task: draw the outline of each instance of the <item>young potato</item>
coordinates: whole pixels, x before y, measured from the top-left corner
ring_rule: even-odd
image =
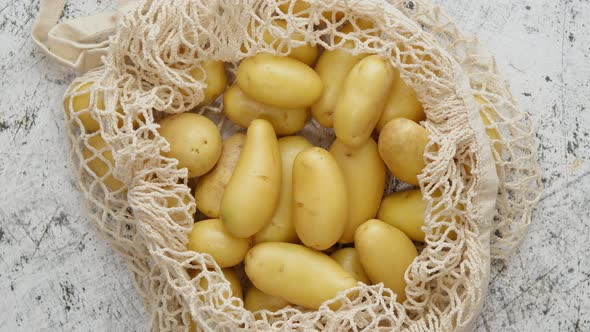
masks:
[[[93,117],[90,108],[91,100],[93,97],[97,109],[101,110],[105,110],[104,100],[101,92],[96,92],[94,95],[90,92],[94,82],[86,82],[88,83],[74,85],[70,88],[76,95],[64,98],[64,108],[67,120],[70,118],[70,113],[79,113],[77,116],[81,122],[86,132],[94,132],[100,129],[98,121]]]
[[[200,178],[197,183],[195,190],[195,200],[197,208],[204,214],[211,218],[218,218],[220,215],[220,208],[223,195],[226,186],[229,181],[238,161],[244,144],[246,140],[246,135],[241,133],[236,133],[224,141],[222,147],[222,154],[214,169]]]
[[[361,263],[357,252],[355,248],[343,248],[334,252],[330,257],[334,260],[339,264],[357,280],[366,284],[370,284],[370,281]]]
[[[238,68],[237,75],[237,84],[247,95],[261,103],[277,107],[289,109],[300,108],[306,108],[310,106],[321,96],[322,90],[322,82],[320,78],[313,69],[301,62],[288,57],[284,57],[261,53],[242,61]]]
[[[424,156],[423,158],[425,148],[428,142],[428,134],[426,130],[416,123],[410,120],[402,118],[398,118],[390,121],[381,131],[378,145],[380,154],[391,173],[403,181],[413,185],[419,185],[417,177],[425,167]]]
[[[279,200],[281,184],[281,160],[278,143],[273,129],[270,123],[265,120],[258,119],[253,121],[248,129],[246,141],[238,162],[223,195],[221,206],[221,217],[229,232],[237,237],[244,238],[250,237],[262,229],[271,220]]]
[[[396,192],[386,196],[382,201],[378,213],[377,218],[397,228],[403,232],[414,241],[424,242],[425,234],[421,228],[424,224],[424,217],[426,209],[426,203],[423,199],[422,194],[420,190],[410,190],[402,192]]]
[[[417,123],[426,119],[426,116],[422,105],[418,100],[415,91],[411,88],[401,79],[399,70],[394,69],[394,78],[390,94],[382,114],[377,125],[377,128],[380,132],[384,126],[390,121],[395,118],[405,118],[413,121]]]
[[[417,251],[412,242],[403,232],[392,226],[380,220],[373,219],[362,224],[357,230],[355,236],[355,246],[363,267],[370,279],[374,284],[383,282],[384,286],[389,288],[397,294],[397,301],[402,304],[406,297],[405,290],[406,284],[405,277],[405,272],[417,255]]]
[[[318,309],[322,303],[335,297],[337,293],[356,286],[357,282],[353,276],[347,272],[337,263],[324,253],[318,252],[300,245],[276,242],[269,242],[256,245],[248,253],[245,260],[245,272],[256,288],[269,295],[280,297],[291,303],[311,309]]]
[[[256,312],[262,310],[267,310],[273,312],[278,311],[290,305],[290,303],[282,298],[264,293],[255,287],[251,287],[246,293],[244,303],[244,307],[251,312]],[[260,315],[254,315],[257,319],[261,319]]]
[[[306,246],[318,250],[328,249],[340,239],[347,223],[348,213],[348,203],[347,190],[344,177],[334,157],[324,149],[317,147],[312,147],[301,152],[295,159],[293,167],[293,221],[297,235]]]
[[[278,140],[282,163],[282,182],[279,202],[270,223],[266,226],[254,236],[254,243],[269,242],[297,242],[298,238],[293,223],[293,205],[292,182],[292,176],[294,160],[300,152],[313,146],[305,138],[298,136],[289,136]]]
[[[264,119],[270,122],[274,129],[277,135],[290,135],[295,133],[302,129],[305,125],[309,116],[309,110],[305,108],[285,109],[267,105],[259,102],[249,97],[237,85],[233,85],[224,93],[224,111],[226,116],[232,121],[242,127],[247,128],[254,119]]]
[[[267,29],[264,33],[263,39],[267,44],[272,45],[277,51],[285,51],[288,49],[286,44],[279,49],[279,46],[283,41],[281,37],[287,35],[287,23],[283,20],[278,20],[273,22],[274,27]],[[293,47],[288,55],[289,57],[304,63],[309,66],[313,65],[318,55],[318,47],[307,44],[299,47]],[[305,41],[305,35],[295,34],[291,36],[292,40],[301,41]]]
[[[342,142],[352,147],[358,147],[365,143],[370,137],[383,111],[393,78],[393,69],[387,59],[376,55],[371,55],[358,62],[352,69],[344,82],[341,95],[336,104],[334,111],[334,127],[336,135]]]
[[[95,155],[93,151],[86,147],[82,150],[83,157],[89,168],[99,179],[100,177],[107,187],[114,192],[117,191],[125,186],[124,184],[113,176],[111,172],[107,177],[106,174],[113,169],[115,164],[112,153],[112,149],[105,142],[101,135],[96,135],[88,139],[88,145],[100,152]]]
[[[170,151],[162,153],[165,157],[178,159],[178,168],[187,168],[189,177],[196,177],[207,173],[215,166],[221,154],[222,145],[222,141],[220,133],[216,125],[210,120],[204,116],[192,113],[182,113],[169,116],[159,121],[160,127],[158,130],[161,136],[165,138],[170,145]]]
[[[204,92],[204,101],[200,104],[209,104],[222,94],[227,84],[227,77],[225,71],[224,63],[222,61],[206,60],[201,63],[203,69],[196,68],[190,71],[190,75],[196,80],[199,81],[205,79],[204,81],[207,85],[203,92]]]
[[[348,220],[343,233],[339,240],[340,243],[349,243],[354,241],[354,234],[357,227],[364,222],[376,216],[383,193],[385,185],[386,168],[379,154],[377,143],[370,138],[366,143],[357,148],[352,148],[341,142],[341,139],[336,139],[330,148],[330,152],[337,162],[344,176],[348,198]]]
[[[235,237],[228,232],[224,226],[222,221],[218,219],[209,219],[195,223],[189,235],[189,241],[187,245],[187,249],[195,252],[204,253],[211,255],[221,268],[234,266],[242,262],[247,252],[250,248],[250,239],[239,238]]]

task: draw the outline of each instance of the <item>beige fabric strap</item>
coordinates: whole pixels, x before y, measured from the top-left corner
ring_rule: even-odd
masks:
[[[33,26],[31,35],[36,44],[50,57],[62,64],[83,73],[102,65],[101,57],[106,54],[110,36],[115,33],[117,18],[135,7],[139,0],[119,0],[117,11],[107,12],[85,17],[78,18],[63,22],[58,22],[67,0],[41,0],[39,12]]]

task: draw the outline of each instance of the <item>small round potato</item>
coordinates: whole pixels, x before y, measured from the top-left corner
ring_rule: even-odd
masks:
[[[426,118],[422,104],[418,100],[415,91],[411,88],[401,79],[399,70],[395,69],[394,72],[394,78],[390,94],[382,114],[377,125],[377,129],[380,131],[388,122],[395,118],[405,118],[418,123]]]
[[[224,63],[220,61],[207,60],[202,62],[202,69],[196,68],[190,71],[191,76],[198,81],[205,79],[204,81],[207,86],[204,90],[204,101],[200,104],[209,104],[222,94],[227,84],[227,77],[225,71]]]
[[[246,254],[250,247],[250,239],[237,238],[231,235],[225,228],[222,221],[218,219],[210,219],[195,223],[189,235],[189,241],[186,248],[196,252],[210,254],[221,267],[229,267],[234,266],[242,262]]]
[[[355,248],[342,248],[332,253],[331,258],[335,260],[339,264],[348,272],[355,277],[355,279],[366,284],[370,284],[370,281],[361,263],[357,252]]]
[[[408,190],[410,191],[396,192],[391,194],[382,199],[377,218],[401,230],[414,241],[424,242],[425,234],[421,227],[424,225],[424,217],[426,209],[426,203],[423,199],[422,194],[420,190]]]
[[[381,131],[378,144],[380,154],[391,173],[398,178],[403,181],[413,185],[419,185],[417,177],[425,167],[424,156],[425,148],[428,142],[428,134],[426,130],[418,124],[410,120],[403,118],[397,118],[390,121]]]
[[[289,302],[279,297],[266,294],[261,291],[255,287],[251,287],[251,288],[247,290],[245,297],[244,304],[244,308],[252,312],[256,312],[262,310],[267,310],[273,312],[278,311],[290,305]],[[258,315],[257,320],[261,317]]]
[[[96,135],[88,139],[88,145],[98,151],[97,155],[86,146],[83,151],[83,156],[89,168],[97,177],[102,179],[105,185],[112,191],[117,191],[125,185],[112,175],[112,170],[115,164],[112,153],[112,149],[109,148],[101,135]],[[108,173],[110,169],[111,173]]]
[[[192,113],[182,113],[169,116],[163,119],[159,122],[160,126],[159,131],[160,135],[166,139],[170,145],[170,151],[162,153],[168,157],[178,159],[178,168],[187,168],[189,177],[196,177],[207,173],[215,166],[221,154],[222,146],[222,141],[220,133],[216,125],[210,120],[204,116]]]

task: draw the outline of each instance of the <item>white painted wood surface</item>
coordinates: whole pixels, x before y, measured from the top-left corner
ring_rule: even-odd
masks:
[[[0,331],[140,331],[146,329],[146,319],[142,303],[135,293],[124,263],[97,234],[88,221],[68,166],[61,97],[74,75],[51,62],[35,48],[29,34],[39,0],[0,0]],[[497,57],[500,66],[508,76],[522,106],[534,116],[541,148],[539,154],[546,190],[525,243],[507,263],[494,263],[489,295],[477,325],[477,331],[590,331],[590,168],[590,2],[586,0],[436,0],[468,31],[477,34]],[[106,10],[112,7],[112,1],[77,0],[68,5],[65,17],[70,18]]]

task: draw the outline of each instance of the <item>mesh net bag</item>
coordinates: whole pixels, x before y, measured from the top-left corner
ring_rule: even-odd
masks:
[[[441,10],[425,1],[318,0],[293,2],[289,0],[155,0],[140,4],[120,18],[101,66],[74,80],[64,97],[72,163],[92,221],[101,233],[126,260],[136,288],[146,305],[152,331],[211,331],[260,330],[311,331],[444,331],[469,329],[479,313],[486,292],[491,258],[506,258],[524,236],[541,189],[530,119],[516,104],[504,77],[498,73],[494,60],[473,37],[463,35]],[[178,169],[176,160],[161,156],[170,146],[158,133],[157,120],[168,114],[193,111],[215,120],[225,137],[239,129],[224,117],[222,101],[204,104],[205,73],[199,81],[189,74],[194,70],[204,73],[202,60],[224,60],[231,82],[240,59],[259,53],[287,54],[291,49],[308,43],[330,50],[352,44],[344,50],[351,53],[370,53],[386,56],[423,103],[427,119],[422,124],[428,131],[430,141],[425,153],[426,167],[418,179],[427,204],[424,248],[405,273],[407,300],[397,304],[395,294],[381,284],[370,286],[360,283],[314,311],[292,306],[276,312],[261,311],[258,318],[244,308],[242,300],[231,296],[230,287],[212,256],[186,251],[187,236],[191,229],[196,208],[188,183],[186,169]],[[328,146],[334,134],[311,120],[301,133],[318,145]],[[279,42],[266,44],[262,34],[278,20],[287,21],[286,28],[271,30]],[[394,191],[405,185],[392,178],[389,190]],[[344,35],[339,29],[348,22],[354,30]],[[335,312],[327,305],[341,303]],[[346,297],[353,291],[359,296]]]

